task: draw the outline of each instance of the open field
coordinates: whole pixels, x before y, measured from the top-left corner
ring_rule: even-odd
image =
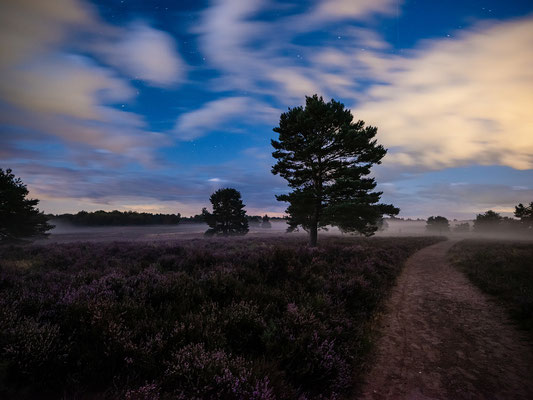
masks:
[[[390,291],[407,257],[423,247],[438,242],[437,238],[378,238],[368,239],[323,237],[319,249],[306,248],[304,237],[287,237],[185,240],[175,243],[85,243],[3,247],[0,251],[0,397],[21,399],[34,397],[67,398],[189,399],[196,398],[299,399],[341,398],[350,394],[360,378],[371,339],[370,328],[382,301]]]
[[[472,282],[485,292],[493,296],[509,310],[511,316],[518,324],[522,328],[528,331],[533,340],[533,241],[527,241],[467,240],[459,243],[451,249],[450,256],[453,263],[470,278]]]

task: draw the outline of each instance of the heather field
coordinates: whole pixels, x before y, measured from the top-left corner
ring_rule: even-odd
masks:
[[[0,251],[0,398],[32,398],[98,399],[111,398],[140,399],[325,399],[344,398],[357,390],[372,338],[372,322],[407,258],[416,251],[441,239],[435,238],[381,238],[325,237],[317,249],[307,248],[303,237],[271,238],[201,239],[169,243],[124,242],[120,243],[80,243],[2,247]]]
[[[533,339],[533,242],[529,241],[474,240],[466,240],[457,244],[451,249],[450,256],[453,263],[468,276],[471,281],[483,291],[493,296],[509,310],[510,315],[518,324],[522,328],[529,332]]]

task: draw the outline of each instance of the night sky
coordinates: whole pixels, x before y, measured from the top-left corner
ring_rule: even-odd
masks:
[[[118,209],[193,215],[209,204],[209,195],[219,187],[234,187],[241,192],[249,214],[281,214],[287,205],[276,201],[274,195],[288,191],[284,180],[269,173],[274,162],[270,143],[281,112],[304,103],[306,95],[317,94],[344,102],[356,118],[378,127],[378,139],[390,152],[373,172],[384,194],[382,201],[401,207],[400,217],[426,217],[439,214],[452,218],[471,218],[489,208],[510,216],[515,204],[533,202],[533,1],[529,0],[447,0],[443,1],[349,0],[281,1],[266,0],[160,1],[3,0],[0,4],[0,168],[9,168],[29,186],[31,196],[40,199],[40,210],[53,213]]]

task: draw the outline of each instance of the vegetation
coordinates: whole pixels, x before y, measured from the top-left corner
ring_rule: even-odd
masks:
[[[331,399],[348,394],[361,368],[369,343],[369,325],[400,271],[404,260],[417,250],[438,240],[434,238],[354,239],[326,238],[320,249],[308,248],[297,238],[258,239],[219,238],[160,245],[136,243],[85,244],[20,247],[13,246],[0,248],[0,398],[40,398],[209,399]]]
[[[474,222],[474,231],[478,232],[495,231],[500,225],[503,218],[500,214],[495,212],[491,210],[489,210],[482,214],[478,214]]]
[[[219,189],[211,195],[210,199],[213,209],[213,213],[209,213],[205,208],[202,210],[205,220],[210,227],[210,229],[206,231],[205,235],[242,235],[248,233],[248,222],[244,208],[245,206],[242,201],[240,192],[232,188]]]
[[[521,202],[517,207],[516,205],[514,214],[516,218],[519,218],[523,229],[533,233],[533,201],[528,206],[524,206]]]
[[[379,164],[386,153],[386,149],[374,140],[378,128],[366,126],[362,120],[354,122],[350,110],[344,108],[343,104],[333,99],[326,104],[321,96],[306,97],[306,106],[293,108],[280,116],[279,127],[273,128],[279,135],[279,140],[271,142],[275,150],[272,155],[277,161],[271,171],[286,179],[293,191],[288,194],[276,196],[277,200],[290,203],[287,209],[289,229],[294,230],[300,226],[309,232],[309,246],[316,246],[318,229],[327,225],[337,226],[344,232],[358,232],[367,236],[371,235],[378,229],[377,224],[385,214],[396,215],[400,210],[390,205],[378,203],[382,192],[372,192],[376,186],[374,178],[368,178],[372,165]]]
[[[494,296],[510,310],[510,314],[519,324],[523,328],[529,331],[533,338],[533,247],[531,242],[502,242],[482,240],[467,240],[456,244],[452,249],[450,254],[454,264],[464,272],[476,285],[489,294]]]
[[[426,229],[428,232],[441,234],[447,232],[451,231],[450,230],[449,222],[447,218],[440,216],[433,216],[429,217],[426,223]]]
[[[38,210],[36,207],[39,202],[37,199],[26,199],[29,193],[26,187],[22,182],[20,178],[16,178],[11,169],[4,170],[0,168],[0,241],[8,241],[46,235],[47,231],[54,227],[48,223],[48,217]]]
[[[178,224],[181,218],[180,214],[162,214],[140,213],[133,211],[129,211],[123,212],[116,210],[108,212],[101,210],[93,212],[81,211],[76,214],[62,214],[54,217],[56,220],[70,223],[74,225],[89,226],[118,226],[141,225],[171,225]]]
[[[465,233],[470,231],[470,224],[467,222],[463,223],[462,223],[455,225],[454,230],[456,232],[461,233]]]
[[[523,220],[519,220],[507,217],[502,217],[500,214],[490,210],[482,214],[478,214],[474,222],[474,231],[478,233],[514,233],[523,234],[529,231],[528,214],[527,207],[520,208],[521,203],[516,209],[519,215],[524,217]]]

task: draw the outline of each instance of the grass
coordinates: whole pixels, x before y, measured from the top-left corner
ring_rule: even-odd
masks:
[[[517,322],[518,326],[527,331],[533,339],[533,242],[529,241],[505,242],[493,240],[468,240],[457,243],[451,250],[450,256],[453,263],[469,277],[472,282],[485,292],[493,296],[508,309],[511,317]]]
[[[371,322],[398,275],[406,258],[419,249],[440,240],[435,238],[325,238],[318,249],[307,248],[302,238],[261,238],[194,240],[177,243],[79,243],[49,246],[3,247],[0,252],[0,398],[32,398],[219,399],[324,399],[343,398],[351,393],[369,350]]]

